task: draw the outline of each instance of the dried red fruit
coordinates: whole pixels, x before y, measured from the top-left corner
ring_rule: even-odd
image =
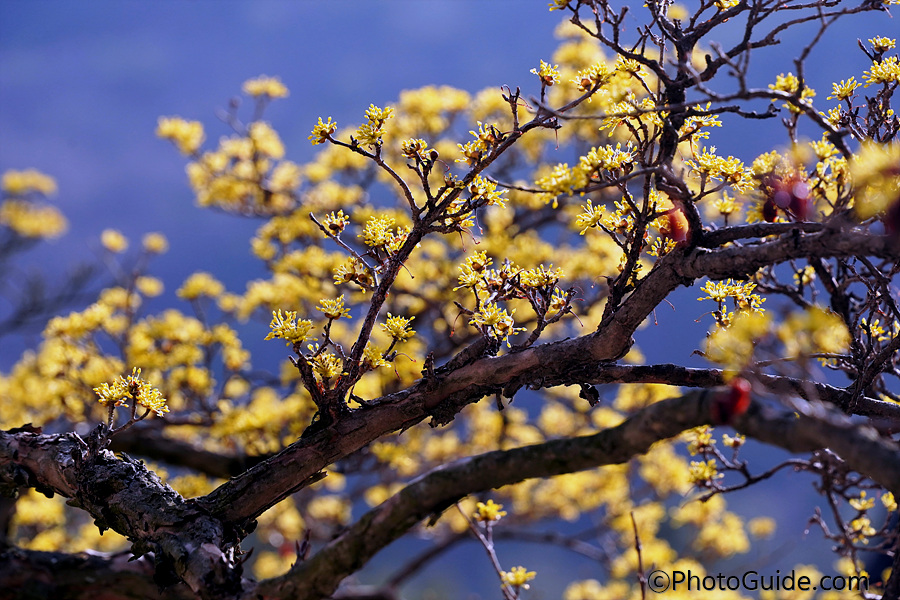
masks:
[[[675,208],[666,215],[668,224],[660,228],[660,234],[678,243],[686,242],[689,237],[690,229],[688,220],[683,211],[679,208]]]
[[[811,203],[809,185],[799,174],[795,173],[784,177],[771,175],[764,181],[763,189],[767,196],[763,209],[763,216],[766,221],[773,222],[777,214],[777,210],[781,209],[791,215],[797,220],[802,221],[807,220]]]
[[[746,379],[738,377],[732,380],[727,391],[723,390],[716,395],[711,408],[712,414],[712,419],[714,424],[730,424],[734,418],[745,413],[748,409],[750,405],[751,399],[750,395],[752,388],[750,384]]]

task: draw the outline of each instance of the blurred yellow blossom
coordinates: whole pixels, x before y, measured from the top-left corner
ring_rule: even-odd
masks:
[[[4,200],[0,206],[0,224],[8,227],[21,236],[32,238],[52,238],[61,235],[67,228],[68,222],[61,212],[52,206],[36,204],[32,202],[15,198]]]
[[[289,92],[286,86],[282,83],[278,77],[271,77],[263,75],[256,78],[248,80],[242,86],[243,91],[249,95],[255,97],[259,97],[266,96],[270,98],[283,98],[288,96]]]
[[[28,169],[23,171],[9,170],[3,173],[2,180],[0,180],[0,187],[5,194],[12,196],[22,196],[35,192],[45,196],[49,196],[55,194],[57,190],[57,186],[54,178],[35,169]]]
[[[142,241],[144,249],[149,253],[154,254],[160,254],[165,253],[168,249],[168,241],[164,234],[157,232],[149,233],[144,236]]]
[[[105,229],[101,234],[101,245],[107,250],[114,253],[120,253],[126,250],[128,246],[128,240],[122,233],[114,229]]]
[[[160,117],[158,121],[158,126],[156,132],[158,137],[172,141],[181,152],[186,155],[191,155],[197,152],[205,139],[205,135],[202,124],[198,121],[190,121],[177,117]]]
[[[224,291],[224,285],[208,272],[195,272],[186,279],[181,288],[177,290],[176,294],[180,297],[187,300],[194,300],[201,296],[205,296],[214,298],[220,296]]]

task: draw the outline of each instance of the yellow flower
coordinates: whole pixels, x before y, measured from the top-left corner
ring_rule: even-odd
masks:
[[[389,312],[386,323],[381,325],[384,331],[390,335],[394,339],[398,341],[404,341],[410,338],[415,334],[415,330],[409,329],[409,324],[415,317],[408,318],[399,316],[393,316]]]
[[[395,223],[394,218],[383,216],[373,216],[369,218],[364,226],[363,231],[358,237],[362,238],[366,245],[374,247],[385,247],[389,245],[393,238],[392,228]]]
[[[357,130],[356,140],[362,145],[372,147],[381,145],[384,132],[384,126],[387,120],[393,117],[394,108],[390,107],[382,109],[371,103],[366,112],[367,122],[361,125]]]
[[[364,347],[363,360],[364,369],[373,369],[381,367],[387,367],[391,364],[384,358],[384,354],[382,350],[370,342]]]
[[[324,226],[332,235],[336,236],[343,232],[346,227],[349,223],[349,217],[343,213],[343,210],[340,210],[336,213],[333,212],[324,218]]]
[[[296,321],[297,311],[287,311],[283,314],[281,310],[277,310],[272,312],[273,316],[270,325],[271,332],[264,339],[268,340],[279,338],[283,339],[290,345],[303,342],[307,339],[312,328],[313,324],[310,320],[304,320]]]
[[[873,84],[883,83],[884,84],[900,81],[900,63],[897,56],[893,56],[885,58],[879,62],[874,62],[868,71],[864,72],[865,86],[866,88]]]
[[[750,520],[747,525],[749,531],[754,538],[770,538],[774,533],[776,528],[776,524],[775,520],[769,517],[757,517]]]
[[[551,86],[559,80],[559,76],[558,65],[552,65],[541,60],[539,68],[530,70],[530,72],[539,76],[541,81],[542,86]]]
[[[250,124],[248,133],[250,138],[253,142],[255,151],[275,159],[281,159],[284,155],[285,149],[278,135],[267,122],[257,121]]]
[[[416,158],[423,161],[428,160],[427,151],[427,142],[421,139],[411,139],[401,142],[401,153],[407,158],[413,159]]]
[[[776,83],[768,86],[771,89],[794,94],[799,90],[800,82],[798,78],[789,72],[787,75],[783,74],[779,74],[776,78]],[[800,98],[804,103],[815,96],[815,92],[812,88],[804,87],[800,94]],[[798,108],[790,103],[785,103],[784,106],[793,112],[799,112]]]
[[[270,77],[263,75],[260,77],[248,80],[243,84],[242,88],[244,92],[251,96],[256,97],[266,96],[270,98],[283,98],[288,96],[289,92],[285,85],[282,83],[278,77]]]
[[[793,357],[805,355],[811,353],[841,353],[846,352],[851,341],[851,337],[842,319],[837,314],[812,305],[808,310],[797,313],[793,313],[785,319],[779,327],[777,333],[779,338],[784,343],[786,355]]]
[[[723,477],[723,475],[718,473],[715,459],[711,459],[707,461],[690,461],[689,479],[691,483],[700,484],[709,482]]]
[[[723,434],[723,444],[727,447],[731,448],[736,449],[745,443],[745,436],[739,435],[733,437],[727,434]]]
[[[518,566],[511,569],[509,572],[501,571],[501,579],[504,584],[511,586],[515,588],[529,589],[527,582],[533,580],[537,573],[533,571],[527,571],[523,566]]]
[[[214,298],[219,296],[224,292],[224,288],[223,284],[210,274],[206,272],[195,272],[187,278],[182,286],[176,293],[178,297],[188,300],[193,300],[201,296],[206,296]]]
[[[604,209],[602,206],[594,207],[590,199],[582,207],[583,211],[576,217],[575,226],[580,229],[580,234],[584,235],[587,230],[602,223],[604,216]]]
[[[477,521],[488,522],[499,521],[502,517],[507,515],[507,512],[502,510],[503,506],[502,504],[496,504],[491,498],[486,503],[478,502],[476,506],[477,511],[474,515]]]
[[[741,2],[738,0],[715,0],[715,4],[717,8],[721,11],[727,10],[736,6]]]
[[[320,306],[315,309],[322,312],[331,320],[336,320],[343,317],[352,318],[350,315],[350,309],[344,307],[344,294],[333,300],[327,299],[323,299],[319,300]]]
[[[140,293],[148,297],[154,297],[160,295],[163,291],[164,287],[162,281],[155,277],[145,276],[140,276],[135,281],[135,286]]]
[[[888,511],[897,511],[898,505],[894,497],[893,493],[889,492],[885,492],[881,497],[881,501],[882,503]]]
[[[52,238],[61,235],[66,229],[68,224],[66,219],[61,212],[52,206],[38,205],[33,202],[16,198],[11,198],[0,204],[0,224],[8,227],[20,236],[32,238]]]
[[[842,80],[838,83],[832,83],[833,88],[832,95],[828,96],[827,99],[849,100],[854,94],[856,89],[860,84],[856,82],[854,76],[847,80]]]
[[[701,452],[711,449],[716,442],[712,437],[713,429],[708,426],[702,426],[686,432],[689,440],[688,450],[691,455],[694,456]]]
[[[878,36],[879,37],[872,38],[868,40],[873,46],[874,51],[882,53],[894,48],[896,44],[896,40],[894,39]]]
[[[615,73],[604,63],[600,62],[577,72],[575,77],[572,81],[581,92],[586,92],[598,85],[603,85],[610,81]]]
[[[330,352],[326,352],[314,357],[310,359],[314,372],[319,376],[322,381],[327,383],[331,379],[342,374],[342,365],[340,360]]]
[[[510,335],[512,335],[525,329],[513,327],[514,321],[511,314],[504,309],[493,303],[485,303],[480,309],[474,313],[469,323],[473,325],[480,326],[483,330],[492,332],[497,339],[504,340]]]
[[[192,155],[198,150],[205,138],[205,135],[202,124],[198,121],[189,121],[176,117],[160,117],[158,121],[158,126],[156,132],[157,136],[164,139],[168,139],[174,143],[183,154],[188,155]]]
[[[857,498],[849,498],[849,504],[855,509],[862,512],[874,507],[875,499],[873,498],[868,498],[866,493],[863,489]]]
[[[313,129],[311,135],[307,137],[311,141],[312,145],[317,145],[325,142],[329,136],[337,130],[337,123],[332,121],[331,117],[329,115],[327,122],[322,121],[321,117],[318,118],[318,122]]]
[[[850,172],[853,185],[858,191],[856,202],[854,207],[860,218],[867,219],[885,210],[897,197],[900,186],[900,171],[897,167],[900,162],[900,143],[885,143],[887,144],[864,143],[850,162]]]
[[[101,234],[101,245],[109,251],[115,253],[120,253],[127,249],[128,245],[128,241],[122,233],[117,230],[111,229],[106,229]]]
[[[139,405],[161,416],[169,411],[165,399],[158,390],[140,377],[142,369],[134,367],[130,376],[116,378],[111,386],[105,382],[93,390],[98,396],[100,403],[106,406],[110,405],[128,407],[126,400],[132,399]]]
[[[146,234],[143,238],[143,247],[148,253],[155,254],[160,254],[165,253],[168,249],[168,242],[166,237],[162,233],[154,232]]]
[[[35,169],[30,169],[22,171],[11,170],[4,172],[0,186],[5,193],[11,196],[23,196],[29,193],[34,192],[47,196],[55,194],[57,190],[57,186],[55,180],[51,177]]]
[[[849,523],[851,530],[850,534],[854,542],[868,544],[868,538],[876,534],[876,530],[871,525],[870,519],[866,516],[862,516],[853,520]]]

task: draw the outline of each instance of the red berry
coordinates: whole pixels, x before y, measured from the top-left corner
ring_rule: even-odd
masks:
[[[730,424],[734,418],[743,414],[748,410],[751,400],[751,384],[745,379],[739,377],[732,380],[727,391],[722,391],[717,394],[713,401],[712,408],[712,419],[715,424]]]

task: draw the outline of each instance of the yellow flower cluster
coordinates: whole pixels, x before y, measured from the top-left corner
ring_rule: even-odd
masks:
[[[874,84],[887,84],[900,81],[900,58],[895,56],[884,58],[884,59],[878,62],[874,62],[868,71],[864,72],[863,76],[867,83],[862,87],[868,87]]]
[[[157,135],[174,143],[181,152],[195,159],[186,166],[189,180],[201,206],[216,206],[230,211],[266,214],[283,211],[294,204],[296,191],[300,184],[301,171],[296,164],[284,159],[284,147],[278,135],[269,123],[256,119],[237,135],[221,138],[217,150],[199,153],[205,137],[202,124],[196,121],[187,121],[178,117],[161,117],[157,129]],[[287,95],[287,90],[277,79],[262,77],[245,83],[244,91],[257,98],[279,98]]]
[[[344,294],[335,299],[323,299],[319,300],[319,306],[315,309],[320,311],[330,320],[336,320],[343,317],[352,318],[350,315],[350,309],[344,306]]]
[[[724,477],[718,472],[716,462],[713,458],[706,461],[691,461],[690,465],[689,478],[693,484],[708,485],[715,480]]]
[[[312,350],[314,354],[309,360],[312,365],[313,370],[325,387],[329,386],[330,380],[342,374],[342,363],[340,359],[330,352],[315,354],[318,349],[316,346],[310,346],[310,350]]]
[[[465,144],[456,144],[463,157],[455,162],[464,162],[470,165],[474,165],[480,161],[484,156],[488,152],[500,141],[501,134],[497,128],[493,125],[486,126],[481,121],[477,121],[478,131],[470,130],[469,133],[476,138]]]
[[[832,83],[833,90],[831,95],[827,97],[827,99],[850,100],[855,94],[855,90],[861,85],[856,82],[854,77],[851,77],[847,80],[842,80],[838,83]]]
[[[214,298],[221,296],[224,291],[224,285],[219,281],[210,273],[201,271],[194,273],[188,277],[176,293],[178,297],[188,300],[195,300],[204,296]]]
[[[320,116],[309,137],[307,138],[311,141],[312,145],[318,145],[323,143],[327,140],[329,136],[336,132],[337,128],[337,123],[332,121],[330,115],[324,123]]]
[[[362,124],[357,130],[356,135],[356,139],[362,146],[375,147],[379,147],[383,144],[384,127],[387,120],[393,117],[394,110],[391,106],[383,109],[371,104],[365,114],[367,122]]]
[[[502,510],[503,506],[504,505],[495,503],[491,498],[486,503],[478,502],[476,506],[476,511],[474,515],[475,519],[482,522],[494,522],[499,521],[502,517],[507,515],[507,512]]]
[[[13,196],[24,196],[35,193],[45,196],[49,196],[55,194],[57,190],[57,186],[55,180],[51,177],[35,169],[28,169],[22,171],[10,170],[5,172],[0,180],[0,188],[6,195]]]
[[[860,218],[866,219],[886,211],[889,206],[896,201],[900,192],[900,171],[897,167],[900,162],[900,143],[879,144],[871,142],[862,145],[860,151],[855,154],[849,165],[850,175],[854,186],[858,191],[854,207]]]
[[[158,126],[156,132],[158,137],[172,141],[182,153],[189,156],[195,154],[199,149],[205,139],[205,135],[203,125],[198,121],[188,121],[179,117],[160,117],[158,121]]]
[[[404,341],[409,339],[415,335],[415,330],[410,329],[410,323],[415,317],[408,318],[399,316],[394,316],[388,313],[386,322],[381,325],[382,329],[396,341]]]
[[[791,313],[779,326],[777,330],[777,335],[784,345],[785,351],[785,356],[793,358],[814,353],[823,353],[836,354],[846,352],[851,341],[851,337],[842,319],[837,314],[812,305],[807,311]]]
[[[405,242],[410,229],[401,227],[395,231],[393,227],[395,223],[395,218],[380,215],[376,215],[369,218],[364,225],[363,230],[358,237],[362,238],[365,244],[382,253],[389,254],[397,253]]]
[[[157,232],[153,232],[145,235],[142,241],[143,247],[145,251],[151,254],[162,254],[168,251],[168,241],[164,234]]]
[[[269,77],[264,75],[257,78],[248,80],[243,84],[242,88],[245,93],[256,98],[264,97],[273,98],[283,98],[288,96],[289,92],[286,86],[282,83],[278,77]]]
[[[273,311],[273,316],[270,325],[270,333],[264,338],[267,340],[278,338],[284,339],[288,345],[298,344],[308,339],[311,330],[313,325],[311,321],[307,320],[296,321],[297,311],[288,311],[283,314],[281,310]]]
[[[616,73],[604,63],[596,63],[585,69],[579,70],[572,81],[581,92],[586,92],[596,87],[606,85]]]
[[[541,60],[539,67],[530,71],[530,72],[539,76],[542,86],[551,86],[558,82],[560,77],[558,65],[552,65]]]
[[[796,94],[800,88],[800,80],[790,72],[785,75],[784,73],[777,75],[775,84],[770,84],[768,87],[773,90]],[[800,92],[800,102],[806,104],[810,104],[812,99],[816,94],[813,88],[804,87]],[[787,108],[792,112],[800,112],[800,108],[790,102],[786,102],[783,106]]]
[[[735,312],[727,311],[727,303],[730,298],[734,307],[739,312],[764,312],[762,305],[766,300],[753,292],[757,285],[751,280],[740,284],[730,279],[725,281],[707,281],[701,289],[706,295],[697,299],[700,301],[710,299],[717,303],[718,309],[712,313],[718,325],[722,327],[728,327],[735,318]]]
[[[722,180],[738,191],[744,192],[752,189],[753,183],[742,161],[730,155],[727,159],[717,155],[715,146],[703,149],[700,153],[695,155],[693,160],[687,161],[688,166],[701,180],[702,184],[710,179],[715,180]]]
[[[502,583],[514,587],[514,588],[529,589],[528,582],[534,579],[537,573],[533,571],[527,571],[525,567],[518,566],[512,568],[509,572],[503,571],[501,573],[501,577]]]
[[[141,368],[134,367],[130,376],[116,378],[111,386],[106,382],[93,389],[103,406],[116,406],[129,407],[126,401],[131,400],[150,411],[154,412],[158,417],[170,411],[165,400],[159,390],[141,378]]]
[[[118,254],[124,252],[128,247],[128,240],[120,231],[113,229],[105,229],[101,234],[101,243],[104,248],[110,252]]]
[[[61,212],[53,206],[36,204],[30,201],[13,198],[9,198],[0,205],[0,224],[10,229],[20,236],[32,238],[50,238],[57,237],[66,231],[68,222]]]
[[[3,173],[0,188],[7,197],[0,205],[0,226],[5,226],[20,236],[30,238],[54,238],[64,233],[68,225],[67,221],[60,211],[52,206],[36,202],[34,196],[47,196],[55,194],[57,190],[56,182],[53,178],[34,169],[21,171],[10,170]]]

